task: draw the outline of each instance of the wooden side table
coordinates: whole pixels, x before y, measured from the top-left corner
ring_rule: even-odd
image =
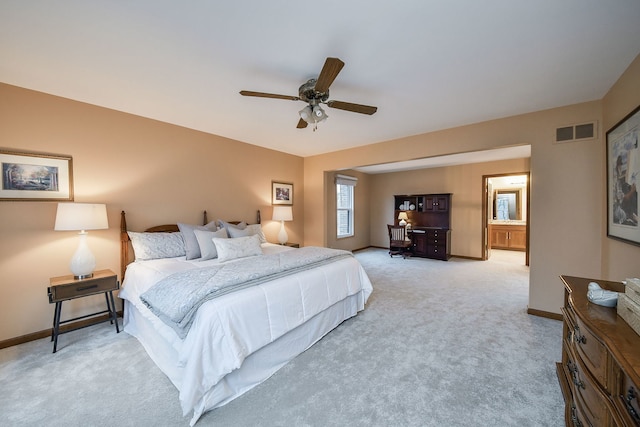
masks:
[[[285,243],[285,247],[286,246],[294,248],[298,248],[301,246],[297,243],[296,243],[289,242]]]
[[[117,333],[120,333],[119,329],[114,299],[113,295],[113,291],[119,289],[119,284],[116,273],[108,269],[94,272],[93,277],[85,279],[74,279],[73,275],[69,275],[50,278],[50,287],[48,287],[49,303],[56,303],[55,307],[51,340],[54,342],[53,349],[54,354],[57,350],[57,341],[60,334],[70,332],[91,325],[85,325],[64,331],[60,331],[60,325],[66,323],[106,313],[109,313],[109,317],[101,322],[110,321],[115,324]],[[61,310],[63,301],[104,293],[108,309],[67,320],[61,322]]]

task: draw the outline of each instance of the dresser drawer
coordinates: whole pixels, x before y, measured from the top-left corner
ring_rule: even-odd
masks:
[[[113,275],[113,276],[93,278],[75,281],[67,284],[51,286],[49,289],[49,299],[50,303],[76,298],[84,296],[112,291],[118,289],[118,285],[117,276]]]
[[[429,240],[436,239],[446,239],[447,231],[448,230],[430,229],[425,232],[426,236]]]
[[[574,398],[581,410],[593,426],[606,426],[611,425],[611,418],[610,411],[607,405],[607,398],[596,382],[589,374],[581,359],[577,356],[574,371],[574,385],[575,393]]]
[[[588,418],[583,410],[580,402],[573,402],[571,406],[569,417],[571,417],[566,419],[566,425],[576,427],[591,427],[594,425]],[[600,427],[606,427],[604,426],[597,426]]]
[[[627,424],[632,425],[640,426],[640,389],[637,384],[634,383],[630,377],[620,370],[620,388],[613,396],[614,400]]]
[[[573,341],[578,355],[593,377],[605,388],[607,383],[607,369],[608,351],[604,345],[577,316],[575,318],[576,322],[573,333]]]

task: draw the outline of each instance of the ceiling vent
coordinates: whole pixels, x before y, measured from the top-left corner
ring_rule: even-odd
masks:
[[[556,129],[555,138],[555,143],[562,143],[576,141],[590,140],[596,138],[597,128],[597,121],[562,127]]]

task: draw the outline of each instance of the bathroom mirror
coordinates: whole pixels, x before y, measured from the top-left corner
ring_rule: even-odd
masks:
[[[522,220],[522,213],[521,204],[522,192],[518,189],[510,189],[508,190],[495,190],[494,195],[494,220]]]

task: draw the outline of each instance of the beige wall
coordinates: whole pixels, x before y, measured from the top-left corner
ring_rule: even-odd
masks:
[[[97,258],[97,267],[119,271],[119,212],[125,209],[130,230],[141,230],[152,225],[177,222],[200,223],[203,210],[207,209],[210,219],[235,219],[255,222],[256,210],[261,208],[265,231],[269,240],[276,243],[279,224],[270,220],[271,180],[294,183],[294,221],[285,224],[291,241],[303,242],[303,214],[304,194],[302,158],[179,127],[57,97],[0,84],[0,148],[70,155],[73,159],[75,202],[107,203],[110,230],[90,231],[88,242]],[[56,209],[56,202],[0,202],[0,341],[51,328],[54,307],[48,303],[46,291],[50,277],[69,274],[68,263],[77,245],[75,232],[53,232]],[[63,303],[63,320],[103,308],[104,298],[99,296]]]
[[[561,273],[601,278],[602,214],[602,169],[603,139],[561,144],[553,144],[556,127],[602,119],[602,102],[590,102],[481,123],[305,158],[304,169],[306,191],[323,194],[316,190],[322,186],[325,172],[367,165],[525,144],[533,146],[530,164],[531,178],[530,259],[531,271],[529,308],[558,314],[562,301],[562,287],[558,277]],[[453,201],[469,215],[454,211],[453,252],[459,255],[479,257],[481,233],[481,181],[468,188],[461,186],[454,192]],[[305,245],[326,244],[326,210],[321,209],[326,201],[316,197],[305,199]],[[451,182],[475,181],[469,168],[446,168],[446,171],[434,172],[439,185],[417,186],[406,191],[446,191]],[[383,217],[371,219],[371,244],[381,244],[381,231],[390,214],[382,213]],[[390,201],[385,201],[385,207],[371,206],[370,211],[391,209]],[[374,178],[371,188],[374,192],[379,178]],[[519,172],[522,168],[515,166],[513,172]],[[469,235],[458,230],[469,230]],[[485,173],[501,172],[492,170]],[[389,190],[390,195],[397,190]]]

